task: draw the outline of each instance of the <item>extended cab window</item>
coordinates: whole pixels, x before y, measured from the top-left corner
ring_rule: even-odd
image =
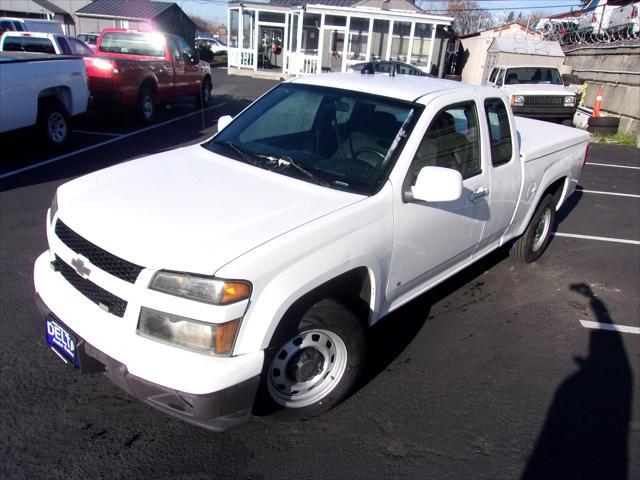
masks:
[[[509,119],[507,111],[503,100],[496,98],[486,99],[484,103],[490,139],[491,155],[493,166],[498,166],[509,162],[512,157],[512,143]]]
[[[481,163],[477,111],[474,102],[467,102],[447,107],[439,112],[434,118],[416,152],[412,165],[411,171],[415,178],[422,167],[433,166],[448,168],[458,170],[465,179],[481,173]]]

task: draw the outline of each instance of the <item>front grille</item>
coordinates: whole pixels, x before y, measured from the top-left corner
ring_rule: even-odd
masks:
[[[123,317],[128,302],[114,295],[81,276],[70,266],[56,256],[54,266],[55,270],[60,272],[63,277],[75,288],[87,298],[110,313],[119,317]]]
[[[563,106],[564,97],[560,96],[525,96],[524,106],[535,106],[550,107]]]
[[[69,248],[75,252],[87,258],[92,264],[110,274],[131,283],[135,283],[138,276],[144,267],[139,266],[126,260],[120,258],[106,251],[80,236],[61,221],[57,220],[55,228],[55,232],[59,239]]]

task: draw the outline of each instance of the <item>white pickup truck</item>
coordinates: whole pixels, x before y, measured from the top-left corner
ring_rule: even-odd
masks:
[[[491,72],[486,85],[502,89],[509,97],[514,115],[538,119],[553,120],[564,122],[570,122],[575,114],[578,102],[576,88],[565,85],[558,69],[554,67],[544,66],[506,66],[496,65]]]
[[[219,119],[219,132],[207,142],[127,162],[74,180],[58,188],[45,222],[50,249],[37,258],[34,269],[36,297],[45,318],[47,343],[58,356],[81,371],[104,371],[116,385],[164,412],[213,430],[225,430],[249,420],[254,409],[291,419],[320,414],[342,400],[353,385],[365,361],[366,328],[496,248],[513,242],[512,254],[524,263],[536,260],[548,246],[556,211],[574,190],[585,162],[589,133],[528,119],[514,119],[505,96],[499,90],[419,77],[340,73],[301,77],[276,86],[236,117]]]
[[[0,52],[0,133],[35,125],[42,140],[50,147],[56,148],[65,144],[71,132],[70,117],[83,113],[87,110],[89,99],[89,91],[87,85],[85,64],[81,58],[37,53],[13,52]]]

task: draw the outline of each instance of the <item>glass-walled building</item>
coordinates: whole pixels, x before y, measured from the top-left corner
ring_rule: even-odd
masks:
[[[337,71],[346,71],[351,65],[372,60],[397,60],[414,65],[426,72],[442,77],[452,18],[427,14],[409,0],[311,0],[307,3],[297,0],[272,0],[268,3],[230,3],[228,9],[228,60],[230,69],[273,70],[292,75]]]

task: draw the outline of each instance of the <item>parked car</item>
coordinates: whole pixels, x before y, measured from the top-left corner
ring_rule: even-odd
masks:
[[[41,32],[61,34],[64,33],[60,22],[52,20],[22,18],[6,17],[0,17],[0,33],[7,31],[18,31]]]
[[[57,34],[37,32],[5,32],[0,37],[0,51],[11,51],[41,53],[64,55],[78,55],[84,57],[93,57],[94,55],[90,48],[82,41],[72,36]]]
[[[368,65],[372,65],[375,73],[390,73],[394,65],[396,74],[431,77],[433,76],[417,67],[410,64],[397,61],[373,61],[371,62],[366,62],[355,64],[349,68],[350,71],[361,72],[363,68],[367,67]]]
[[[301,77],[279,84],[234,118],[221,117],[216,135],[204,143],[129,161],[60,185],[45,218],[49,247],[35,262],[34,279],[38,302],[46,320],[46,342],[63,361],[83,372],[104,371],[115,384],[166,413],[212,430],[226,430],[250,420],[253,409],[287,418],[304,418],[322,413],[344,399],[356,382],[365,360],[365,329],[493,250],[513,242],[512,256],[522,262],[538,260],[550,241],[556,212],[576,188],[586,157],[589,134],[580,130],[512,116],[508,97],[500,90],[448,81],[407,76],[328,74]]]
[[[78,39],[82,41],[93,51],[95,50],[97,41],[99,34],[97,33],[82,33],[77,36]]]
[[[210,37],[198,37],[194,40],[196,40],[196,44],[201,44],[206,45],[206,47],[215,55],[227,54],[227,45],[221,40],[216,38]]]
[[[193,49],[180,36],[158,32],[143,32],[120,29],[106,29],[101,32],[96,45],[95,53],[97,57],[88,68],[89,86],[92,95],[97,102],[116,103],[132,108],[139,120],[145,123],[150,122],[155,115],[157,102],[185,95],[195,95],[198,105],[205,106],[210,102],[212,84],[210,66],[205,62],[201,62]]]
[[[515,115],[534,118],[569,122],[572,118],[577,107],[577,94],[576,89],[565,85],[559,71],[556,67],[528,65],[515,66],[495,65],[488,79],[487,85],[504,90],[510,97],[511,105]]]
[[[48,146],[56,148],[65,144],[71,132],[70,118],[86,111],[89,98],[86,79],[86,69],[81,58],[34,53],[14,52],[0,52],[0,133],[35,125],[41,138]]]

